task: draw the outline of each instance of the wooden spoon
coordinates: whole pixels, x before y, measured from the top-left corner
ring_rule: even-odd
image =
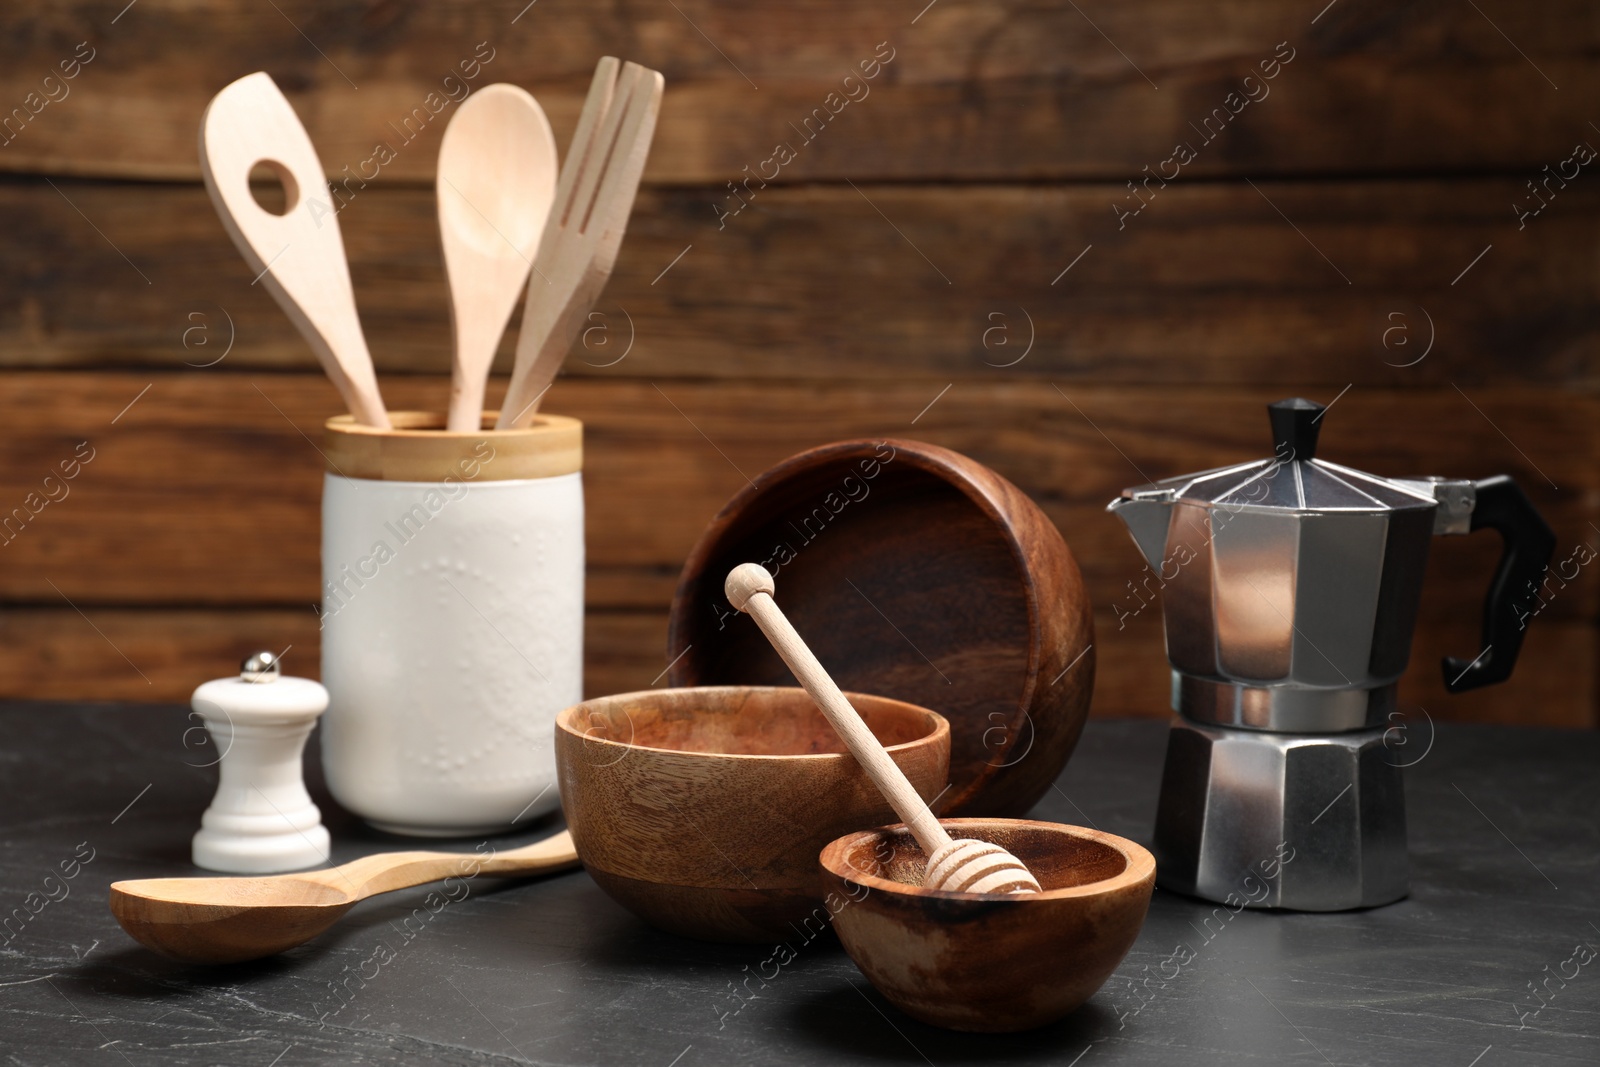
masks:
[[[1039,893],[1040,885],[1024,864],[998,845],[969,839],[952,839],[840,690],[771,597],[776,587],[771,574],[758,564],[748,563],[735,567],[727,577],[724,590],[733,607],[750,615],[844,742],[851,753],[909,829],[927,858],[924,880],[926,888],[969,893]]]
[[[533,96],[517,86],[503,83],[486,86],[467,98],[452,118],[441,142],[437,180],[437,205],[446,271],[451,289],[454,350],[448,431],[469,432],[480,430],[486,380],[504,329],[527,280],[555,195],[558,166],[556,145],[547,117]]]
[[[342,202],[329,194],[325,173],[311,142],[293,109],[268,74],[259,71],[231,83],[210,100],[200,124],[200,162],[206,188],[227,231],[255,275],[305,337],[357,422],[384,429],[390,427],[359,321],[336,213]],[[282,181],[287,205],[282,215],[269,212],[256,202],[248,185],[251,169],[262,163]]]
[[[529,286],[511,381],[496,426],[502,429],[523,427],[532,421],[544,392],[553,380],[613,269],[650,147],[663,91],[663,76],[634,63],[620,65],[615,57],[603,57],[599,62],[561,173],[555,200],[542,237]]]
[[[118,881],[110,887],[110,908],[124,930],[140,943],[162,955],[185,962],[214,964],[240,962],[270,956],[300,945],[326,930],[357,902],[374,895],[454,877],[465,882],[478,875],[513,876],[553,873],[575,867],[579,862],[570,834],[565,830],[542,841],[510,851],[489,855],[412,851],[372,855],[334,868],[264,877],[171,878]]]

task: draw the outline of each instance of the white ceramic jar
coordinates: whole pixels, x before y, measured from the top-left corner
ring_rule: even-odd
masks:
[[[328,788],[342,805],[385,831],[424,836],[454,836],[502,831],[559,807],[552,749],[556,713],[581,700],[584,566],[581,424],[575,419],[541,415],[525,430],[447,433],[442,415],[391,411],[393,430],[377,430],[340,415],[327,423],[323,519],[322,680],[331,697],[323,722],[322,755]]]

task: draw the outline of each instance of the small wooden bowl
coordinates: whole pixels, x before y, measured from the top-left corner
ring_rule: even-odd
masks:
[[[1029,820],[953,819],[940,821],[953,837],[990,841],[1007,849],[1024,862],[1044,887],[1043,893],[1011,896],[946,892],[921,887],[925,857],[903,825],[849,834],[829,844],[820,855],[826,892],[849,901],[834,916],[834,926],[846,950],[873,985],[902,1011],[927,1024],[963,1031],[1012,1032],[1048,1024],[1075,1010],[1100,988],[1132,947],[1144,920],[1154,885],[1155,863],[1151,853],[1132,841],[1091,829]]]
[[[557,717],[555,752],[563,807],[580,857],[593,879],[614,899],[659,929],[712,941],[759,942],[789,937],[813,916],[819,929],[830,916],[816,874],[816,854],[837,836],[892,820],[895,815],[802,689],[740,686],[653,690],[599,698],[570,707]],[[926,802],[935,799],[948,782],[949,723],[934,712],[887,698],[849,694],[852,703]]]
[[[795,455],[757,477],[717,514],[685,562],[669,622],[669,680],[672,685],[785,684],[792,676],[752,622],[739,617],[723,595],[726,575],[738,563],[757,562],[776,576],[779,604],[841,688],[876,692],[937,710],[951,722],[951,785],[942,809],[953,816],[1021,816],[1048,791],[1070,756],[1086,720],[1095,671],[1091,609],[1074,556],[1050,519],[1022,491],[983,464],[946,449],[919,442],[893,439],[838,442]]]

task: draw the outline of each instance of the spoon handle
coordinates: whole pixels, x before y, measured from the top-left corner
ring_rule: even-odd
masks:
[[[732,606],[751,615],[766,637],[836,731],[848,749],[912,833],[926,855],[930,856],[952,840],[906,777],[873,734],[772,598],[775,587],[771,574],[757,564],[742,564],[729,573],[725,588]]]
[[[312,880],[350,892],[357,899],[454,877],[467,878],[479,875],[515,876],[554,872],[577,866],[578,858],[569,832],[564,830],[541,841],[509,851],[487,854],[408,851],[372,855],[326,870],[283,876],[303,881]]]

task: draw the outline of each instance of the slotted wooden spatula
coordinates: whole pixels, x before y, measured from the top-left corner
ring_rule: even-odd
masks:
[[[341,234],[319,157],[293,109],[269,75],[260,71],[229,84],[212,99],[200,122],[200,162],[205,185],[224,226],[252,270],[304,336],[357,421],[374,427],[390,428],[356,310]],[[278,176],[286,193],[286,210],[279,216],[256,202],[248,184],[251,169],[262,163]]]
[[[543,393],[556,374],[614,266],[654,132],[664,84],[661,74],[633,63],[620,64],[615,57],[603,57],[598,64],[574,137],[562,166],[555,199],[533,264],[511,382],[496,426],[501,429],[523,427],[532,421]]]

